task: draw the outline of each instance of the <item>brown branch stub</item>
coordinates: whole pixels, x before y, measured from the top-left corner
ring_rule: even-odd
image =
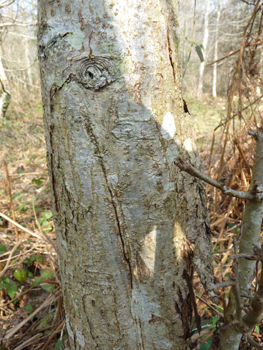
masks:
[[[259,201],[263,200],[263,193],[246,192],[233,190],[222,183],[222,182],[214,180],[210,178],[194,167],[188,163],[184,161],[181,157],[178,157],[174,162],[174,164],[180,168],[181,170],[186,172],[192,176],[198,178],[215,187],[219,189],[225,194],[242,199],[244,199],[254,201]]]

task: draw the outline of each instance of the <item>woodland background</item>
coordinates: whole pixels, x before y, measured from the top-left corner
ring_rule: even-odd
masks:
[[[39,70],[36,46],[36,0],[0,0],[0,92],[1,96],[0,143],[0,335],[2,339],[2,349],[67,349],[67,344],[56,250],[55,231],[52,219],[50,189],[46,164]],[[183,0],[180,7],[180,29],[181,33],[180,56],[183,97],[191,114],[185,114],[199,149],[203,172],[214,178],[225,182],[229,187],[244,191],[248,190],[254,159],[255,143],[247,132],[260,126],[263,115],[263,95],[262,76],[263,68],[262,31],[263,3],[254,11],[256,0]],[[207,200],[213,237],[215,277],[218,282],[226,281],[231,272],[234,237],[238,237],[244,204],[244,200],[226,197],[210,186],[206,186]],[[210,349],[212,336],[222,324],[222,315],[228,296],[229,288],[221,289],[221,303],[216,305],[209,301],[196,275],[194,283],[197,299],[198,311],[202,318],[202,331],[201,336],[196,332],[194,318],[192,340],[198,342],[199,349]],[[254,329],[253,338],[263,346],[263,323]],[[253,349],[244,339],[241,349]],[[239,57],[242,57],[241,66],[237,65]]]

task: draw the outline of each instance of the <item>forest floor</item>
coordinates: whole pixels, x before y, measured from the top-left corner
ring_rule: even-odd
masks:
[[[0,253],[0,338],[2,342],[0,349],[56,350],[69,349],[67,341],[57,258],[55,232],[51,210],[50,185],[46,167],[44,133],[42,119],[42,106],[38,99],[26,103],[16,102],[11,106],[6,119],[0,121]],[[225,116],[225,100],[221,98],[214,99],[207,97],[201,102],[186,95],[185,99],[191,114],[187,117],[200,151],[203,170],[215,176],[219,164],[220,142],[220,133],[215,140],[215,150],[209,157],[214,130]],[[239,234],[241,217],[244,206],[244,202],[227,198],[207,188],[208,205],[213,235],[213,243],[215,251],[233,247],[233,236]],[[199,312],[202,318],[203,337],[199,339],[199,349],[205,350],[210,348],[213,333],[220,327],[222,321],[215,310],[223,313],[223,304],[215,305],[209,301],[197,277],[194,282]],[[238,154],[231,154],[231,145],[227,149],[227,166],[223,174],[227,181],[234,186],[248,188],[249,176],[245,174],[241,163],[241,177],[236,179],[231,175],[238,160]],[[215,276],[221,281],[228,277],[231,272],[231,260],[229,254],[214,254]],[[253,144],[242,134],[240,139],[249,164],[253,166]],[[259,325],[253,332],[253,336],[256,341],[263,345],[262,331],[263,325]],[[254,349],[244,341],[239,349]],[[221,296],[227,301],[229,290],[225,289]],[[212,168],[209,164],[208,158],[212,159]],[[213,310],[207,304],[213,305]]]

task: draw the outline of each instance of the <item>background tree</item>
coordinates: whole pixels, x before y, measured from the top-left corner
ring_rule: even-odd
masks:
[[[188,349],[191,330],[192,306],[195,302],[192,287],[193,265],[198,272],[205,286],[211,289],[213,284],[209,228],[202,184],[179,172],[173,165],[174,155],[180,155],[198,166],[199,162],[194,144],[187,132],[182,105],[178,56],[178,1],[145,3],[140,1],[109,3],[105,0],[88,2],[85,6],[78,0],[71,4],[61,0],[57,2],[39,1],[39,19],[38,48],[40,61],[48,164],[52,186],[53,204],[66,315],[66,323],[72,349],[93,349],[97,348],[118,349],[150,348],[163,349]],[[196,321],[200,330],[197,312]]]
[[[0,48],[1,56],[0,73],[3,89],[2,100],[2,117],[6,112],[11,96],[11,91],[13,98],[13,106],[17,106],[23,99],[28,97],[28,91],[34,92],[30,95],[32,100],[39,98],[39,76],[37,60],[35,30],[36,32],[36,3],[34,0],[20,1],[15,0],[9,2],[7,1],[0,4]]]
[[[209,14],[210,10],[211,0],[207,0],[206,5],[205,13],[204,17],[203,32],[203,39],[202,43],[204,51],[206,51],[207,47],[209,32]],[[199,72],[198,91],[198,98],[201,98],[203,91],[203,77],[205,65],[205,61],[202,61],[200,65]]]

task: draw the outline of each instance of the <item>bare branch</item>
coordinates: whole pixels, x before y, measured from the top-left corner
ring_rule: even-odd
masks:
[[[196,295],[196,297],[200,300],[215,312],[220,316],[223,318],[225,316],[221,313],[206,301],[202,298],[200,296]]]
[[[15,1],[13,0],[8,0],[10,1],[6,0],[4,0],[0,2],[0,8],[7,7],[13,3]]]
[[[14,26],[27,27],[31,26],[35,26],[37,22],[24,23],[20,23],[15,21],[16,22],[11,23],[9,22],[5,23],[1,23],[0,25],[0,29],[1,27]]]
[[[229,54],[206,65],[206,67],[213,65],[213,64],[225,59],[239,52],[240,50],[241,49],[237,49],[239,50],[231,51]],[[263,42],[263,41],[258,41],[260,42],[250,43],[245,46],[246,47],[253,46],[262,44]]]
[[[258,349],[263,350],[263,346],[262,348],[257,342],[255,342],[251,336],[252,335],[247,334],[247,339],[250,344],[254,347]]]
[[[215,284],[213,289],[215,290],[220,288],[227,287],[235,285],[235,281],[233,280],[228,280],[228,281],[217,283],[216,286]]]
[[[174,162],[174,164],[180,168],[182,170],[193,176],[198,178],[215,187],[219,189],[225,194],[242,199],[246,199],[254,201],[261,201],[263,198],[263,194],[261,193],[257,193],[238,191],[232,189],[223,184],[222,182],[214,180],[210,178],[194,167],[188,163],[184,161],[181,157],[178,157]]]

